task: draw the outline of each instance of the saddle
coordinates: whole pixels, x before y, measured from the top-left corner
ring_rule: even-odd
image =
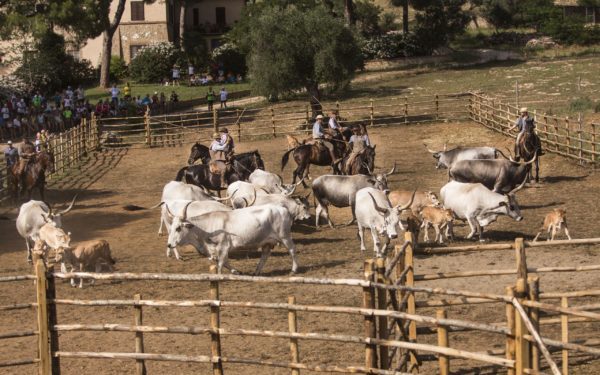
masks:
[[[213,174],[221,174],[222,172],[217,161],[212,161],[208,163],[209,169],[209,171]]]

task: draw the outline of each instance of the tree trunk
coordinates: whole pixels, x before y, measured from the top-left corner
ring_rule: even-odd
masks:
[[[185,23],[186,7],[185,0],[180,2],[179,24],[179,32],[178,45],[182,50],[183,51],[185,47],[184,44]]]
[[[320,92],[318,87],[318,83],[314,82],[311,82],[306,85],[306,89],[309,96],[309,100],[311,108],[312,116],[313,120],[318,114],[323,114],[322,110],[322,106],[320,101],[321,97],[320,96]]]
[[[408,0],[404,0],[403,7],[403,32],[404,34],[408,34],[409,30],[409,24],[408,26],[409,20],[409,2]]]
[[[109,30],[106,30],[103,34],[102,56],[100,74],[100,87],[104,88],[108,88],[110,83],[110,65],[112,45],[112,34],[109,35]]]
[[[344,3],[344,14],[346,23],[349,27],[355,24],[354,9],[353,0],[345,0]]]

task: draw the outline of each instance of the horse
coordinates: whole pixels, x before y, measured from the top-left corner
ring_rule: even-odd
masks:
[[[55,162],[53,152],[42,151],[32,156],[33,159],[29,161],[23,173],[23,176],[17,174],[18,168],[18,163],[13,166],[10,171],[11,177],[13,181],[12,185],[15,189],[15,197],[18,201],[20,198],[20,193],[26,192],[29,200],[31,200],[32,194],[32,190],[37,187],[39,190],[42,202],[45,200],[44,190],[46,181],[45,178],[45,174],[47,170],[51,173],[55,173]],[[23,183],[20,187],[21,181]]]
[[[305,189],[308,185],[304,182],[308,176],[309,179],[309,168],[310,164],[321,166],[332,166],[334,174],[341,174],[334,160],[331,160],[331,156],[329,150],[324,146],[320,146],[317,144],[304,144],[290,150],[286,151],[282,157],[281,166],[281,170],[283,171],[289,159],[290,153],[293,153],[293,157],[298,167],[293,172],[293,177],[292,184],[296,184],[296,178],[300,178]],[[345,148],[345,143],[341,140],[333,139],[334,151],[334,156],[339,159],[343,154],[343,148]],[[344,147],[339,146],[335,147],[337,142],[341,142]]]
[[[540,142],[538,137],[534,130],[533,119],[527,119],[529,131],[524,132],[520,138],[516,146],[517,150],[517,154],[525,160],[530,160],[536,157],[535,164],[535,182],[538,183],[539,181],[539,155],[538,146]],[[528,173],[528,182],[533,178],[533,172],[532,167]],[[520,160],[517,156],[516,161]]]
[[[208,190],[216,191],[220,198],[220,191],[226,189],[222,185],[221,173],[216,173],[211,170],[213,166],[205,164],[197,165],[185,166],[178,171],[175,181],[181,181],[201,187]],[[224,181],[228,184],[241,180],[240,176],[237,173],[232,166],[222,161],[216,161],[213,163],[221,164],[225,171]]]
[[[375,146],[366,146],[355,158],[352,165],[340,168],[338,169],[348,175],[354,175],[358,174],[371,175],[374,170],[376,152],[375,154]],[[338,162],[341,166],[345,166],[350,154],[347,154],[342,160]]]
[[[211,159],[210,152],[208,147],[197,142],[191,148],[190,155],[188,159],[188,165],[193,165],[199,158],[202,162],[202,164],[207,164]]]
[[[265,170],[264,162],[261,157],[260,153],[256,150],[252,151],[246,152],[238,154],[234,154],[229,161],[232,165],[237,175],[239,176],[240,180],[247,181],[250,175],[254,170],[258,169]]]

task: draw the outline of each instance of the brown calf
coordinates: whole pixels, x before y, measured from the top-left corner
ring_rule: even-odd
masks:
[[[412,212],[416,215],[425,207],[429,206],[440,207],[441,205],[437,197],[434,192],[428,191],[417,191],[414,197],[413,202],[410,208]],[[388,198],[393,206],[400,205],[404,205],[410,201],[413,191],[394,190],[389,193]]]
[[[545,217],[543,224],[533,241],[537,241],[538,237],[542,234],[543,230],[547,232],[547,241],[554,240],[556,234],[561,228],[564,224],[564,229],[565,233],[569,240],[572,240],[567,227],[566,214],[566,209],[553,209],[552,212],[548,213]]]
[[[433,207],[424,207],[421,212],[421,215],[423,220],[422,227],[424,230],[424,241],[429,242],[428,229],[430,224],[434,227],[436,235],[434,241],[435,242],[443,243],[443,236],[441,229],[446,228],[446,237],[449,238],[452,231],[452,226],[454,218],[452,210]]]
[[[296,137],[290,135],[286,135],[288,150],[295,148],[301,145],[300,144],[300,143]]]
[[[74,248],[67,248],[61,249],[57,252],[58,260],[64,264],[68,264],[71,268],[71,272],[76,271],[83,272],[87,270],[92,270],[100,272],[105,264],[111,272],[116,261],[112,258],[109,243],[105,240],[92,240],[81,242]],[[83,279],[80,279],[79,288],[83,288]],[[71,279],[71,285],[75,287],[75,279]],[[91,281],[93,285],[94,280]]]

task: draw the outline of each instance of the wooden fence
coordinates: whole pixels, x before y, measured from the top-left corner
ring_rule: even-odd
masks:
[[[547,151],[551,152],[583,162],[596,163],[600,158],[600,137],[598,137],[597,128],[600,128],[600,123],[586,122],[581,114],[574,118],[566,117],[560,117],[532,111],[537,127],[536,131]],[[476,93],[470,95],[469,115],[472,120],[494,130],[510,137],[516,137],[516,133],[509,133],[508,128],[513,125],[518,115],[518,108],[499,99]]]
[[[428,278],[415,274],[412,234],[407,233],[403,244],[398,246],[388,259],[365,260],[364,279],[321,279],[301,277],[257,277],[216,274],[216,268],[211,266],[211,274],[77,273],[49,273],[41,259],[35,261],[35,275],[11,276],[0,277],[0,282],[36,281],[36,302],[0,306],[0,311],[36,307],[37,331],[0,332],[0,340],[28,336],[38,336],[38,357],[0,362],[0,367],[37,364],[40,374],[61,374],[60,358],[81,358],[129,360],[136,361],[136,374],[145,374],[147,361],[168,361],[210,364],[213,374],[224,374],[228,364],[251,365],[263,368],[287,368],[293,375],[305,370],[322,372],[380,374],[413,374],[418,372],[426,361],[435,360],[439,374],[449,374],[453,359],[467,360],[475,367],[480,363],[515,374],[538,374],[546,366],[552,374],[567,374],[569,370],[569,353],[577,352],[599,357],[599,339],[577,342],[569,337],[569,325],[581,321],[600,322],[600,314],[594,312],[600,305],[569,307],[569,299],[583,296],[600,295],[600,291],[576,291],[565,293],[540,292],[539,280],[527,266],[524,241],[518,238],[514,244],[517,280],[515,286],[508,286],[506,295],[417,286],[414,282]],[[97,280],[144,281],[154,283],[164,281],[194,283],[208,283],[207,300],[148,300],[137,294],[131,299],[80,300],[57,296],[55,286],[56,280],[72,277]],[[362,295],[362,306],[342,306],[299,304],[292,294],[283,302],[228,301],[219,290],[222,283],[274,284],[348,287],[348,292]],[[134,352],[105,351],[99,352],[61,350],[59,332],[131,332]],[[287,311],[289,329],[285,331],[222,327],[220,317],[222,309],[255,309],[267,311]],[[224,349],[222,337],[258,337],[289,340],[289,360],[272,360],[224,355],[235,352],[235,348]],[[158,333],[185,335],[207,335],[210,340],[210,352],[202,355],[184,355],[173,353],[149,353],[144,350],[145,336]],[[306,341],[330,342],[357,345],[364,347],[364,363],[317,364],[302,359],[302,347]],[[57,316],[57,306],[94,306],[131,307],[134,324],[75,324],[68,321],[69,315]],[[160,326],[144,325],[144,309],[148,307],[208,307],[210,312],[204,325],[182,326]],[[310,326],[298,328],[298,313],[346,314],[361,320],[365,330],[363,335],[341,334],[334,328],[325,333],[313,332]],[[490,324],[462,319],[448,318],[445,307],[472,303],[497,303],[506,313],[504,322]],[[467,351],[449,335],[455,332],[475,332],[496,335],[498,342],[504,342],[506,350]],[[547,324],[561,324],[561,339],[540,336],[540,327]],[[556,365],[550,351],[561,350],[562,370]],[[436,307],[435,317],[417,313],[417,309]],[[432,333],[437,334],[437,344],[418,342]],[[540,299],[561,299],[560,305],[545,303]],[[559,314],[559,318],[539,319],[544,313]],[[417,300],[417,294],[430,296],[425,300]]]

